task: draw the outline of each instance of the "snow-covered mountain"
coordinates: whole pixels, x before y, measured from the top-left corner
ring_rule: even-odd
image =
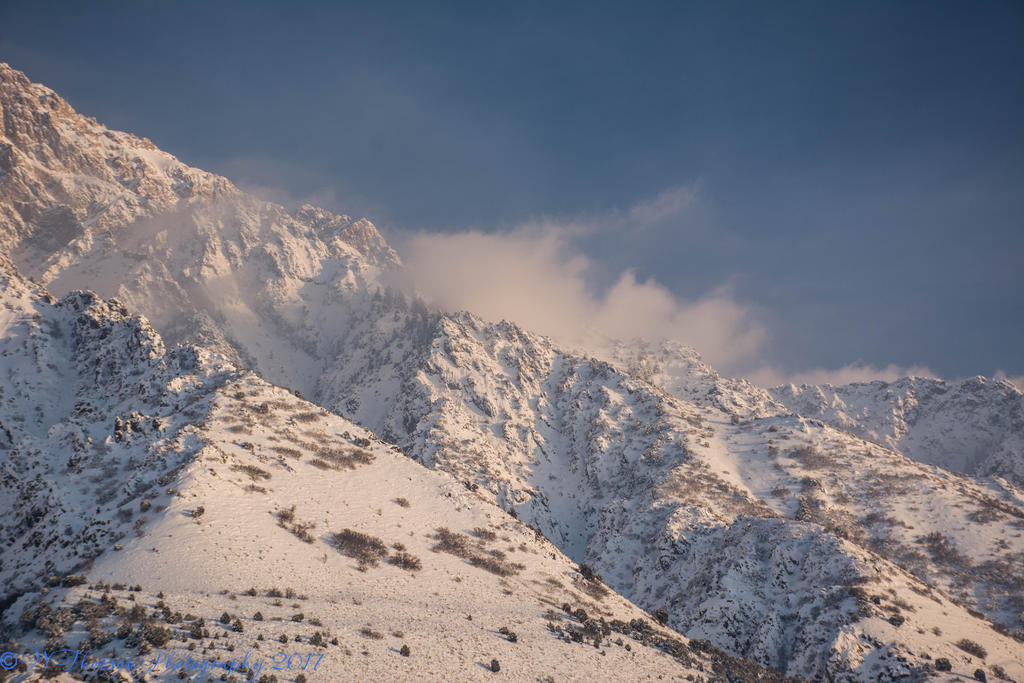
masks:
[[[622,343],[599,358],[561,347],[512,323],[483,321],[470,313],[438,313],[386,287],[401,262],[370,223],[307,207],[293,212],[242,193],[226,180],[186,166],[138,137],[108,131],[9,67],[0,66],[0,205],[0,236],[18,268],[58,295],[88,287],[146,316],[170,344],[194,344],[171,353],[208,354],[206,368],[242,366],[279,385],[291,387],[327,410],[374,432],[423,464],[461,481],[461,491],[482,506],[493,502],[534,526],[573,561],[593,567],[613,589],[647,610],[665,609],[668,623],[678,631],[789,674],[815,679],[874,680],[934,675],[939,657],[949,661],[953,674],[1023,675],[1024,495],[1020,488],[1020,394],[1006,399],[969,390],[932,402],[914,385],[917,414],[890,430],[884,399],[842,400],[859,408],[834,413],[838,401],[803,390],[768,392],[742,380],[722,378],[690,349],[677,344]],[[140,403],[136,413],[159,415],[175,438],[207,419],[207,412],[163,413]],[[1000,454],[982,469],[957,468],[957,456],[973,463],[991,444]],[[57,388],[40,410],[72,415]],[[31,412],[35,394],[25,389],[16,409]],[[42,371],[18,382],[61,383]],[[199,386],[222,371],[204,370],[188,386]],[[107,558],[111,571],[141,553]],[[941,458],[924,453],[936,442],[948,447]],[[140,560],[138,579],[160,571]],[[943,440],[951,422],[959,441]],[[286,408],[267,398],[273,416]],[[373,483],[363,479],[355,499]]]
[[[494,674],[492,662],[515,680],[571,679],[588,670],[625,671],[632,680],[728,675],[779,681],[781,676],[679,636],[584,572],[545,539],[443,472],[427,470],[367,431],[200,349],[183,346],[169,352],[145,319],[127,315],[122,305],[79,292],[57,301],[20,277],[6,260],[0,261],[0,356],[5,379],[2,408],[5,441],[0,489],[5,547],[0,579],[5,649],[30,665],[14,680],[37,680],[46,673],[97,674],[105,659],[123,663],[118,673],[131,681],[178,676],[167,660],[225,664],[245,659],[248,670],[316,674],[327,680],[420,680],[432,671],[454,680],[486,680]],[[91,654],[88,665],[66,651]]]
[[[958,381],[947,381],[924,378],[905,378],[892,382],[861,383],[842,386],[784,386],[773,389],[772,394],[793,411],[809,417],[816,417],[837,428],[900,451],[911,458],[955,471],[978,476],[1003,476],[1019,485],[1024,484],[1024,395],[1008,381],[976,377]]]
[[[498,500],[538,527],[573,558],[597,567],[611,586],[651,609],[667,608],[676,627],[786,671],[816,678],[847,666],[840,642],[854,633],[858,642],[895,643],[869,634],[841,597],[851,584],[880,580],[908,602],[918,577],[1009,628],[1017,628],[1024,588],[1015,568],[1021,561],[1022,491],[1004,480],[979,481],[909,460],[898,453],[787,412],[771,415],[771,397],[747,384],[721,379],[704,365],[687,386],[692,398],[683,400],[609,362],[562,353],[545,340],[506,323],[489,324],[466,314],[441,319],[440,334],[424,352],[388,347],[389,363],[372,362],[363,349],[340,365],[353,374],[325,374],[324,386],[346,387],[346,394],[321,393],[324,404],[380,430],[428,463],[493,492]],[[768,549],[791,547],[783,562]]]

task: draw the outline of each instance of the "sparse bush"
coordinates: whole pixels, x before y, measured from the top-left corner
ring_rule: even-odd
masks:
[[[402,497],[398,497],[394,499],[393,498],[393,502],[401,507],[405,508],[409,508],[411,504],[406,498]]]
[[[950,660],[943,657],[941,657],[936,659],[934,663],[934,667],[936,671],[952,671],[952,666]]]
[[[669,614],[667,610],[663,609],[659,609],[654,612],[655,618],[660,625],[667,625],[669,618]]]
[[[331,543],[340,553],[353,558],[359,562],[359,569],[364,572],[367,567],[379,565],[381,559],[388,555],[388,550],[384,541],[379,538],[350,529],[345,529],[340,532],[333,534],[331,538]]]
[[[512,643],[516,643],[518,641],[518,637],[516,633],[511,631],[508,627],[504,626],[499,628],[498,632],[506,637],[507,640]]]
[[[389,557],[385,560],[390,564],[409,571],[418,571],[422,568],[422,564],[419,558],[407,552],[399,552]]]
[[[380,640],[384,638],[384,635],[378,632],[367,626],[360,629],[360,634],[368,638],[376,640]]]
[[[281,509],[274,513],[274,515],[278,521],[278,524],[282,527],[294,521],[295,515],[295,506],[293,505],[287,509]]]
[[[472,555],[474,551],[472,542],[469,537],[442,527],[437,530],[435,537],[437,542],[432,549],[435,552],[443,552],[467,559]]]
[[[262,621],[265,619],[264,618],[261,612],[257,611],[253,616],[253,620],[258,621]]]
[[[410,649],[408,645],[407,644],[403,644],[399,652],[401,656],[408,657],[410,656]]]
[[[492,556],[476,555],[469,559],[469,563],[473,566],[484,569],[494,574],[501,576],[513,576],[526,566],[516,563],[510,563]]]
[[[249,464],[237,464],[232,466],[232,470],[241,472],[249,476],[254,481],[261,479],[269,480],[272,477],[270,473],[256,466]]]
[[[155,623],[148,623],[143,625],[140,632],[142,637],[147,642],[154,647],[160,648],[167,644],[171,637],[170,631],[166,628]]]
[[[789,456],[809,469],[820,469],[828,467],[830,463],[830,459],[822,454],[810,445],[806,445],[794,449],[789,452]]]
[[[301,451],[294,448],[279,446],[271,446],[270,450],[280,455],[296,459],[301,459],[302,455]]]
[[[481,527],[476,527],[469,533],[472,535],[485,542],[494,542],[498,537],[494,531]]]
[[[431,549],[435,552],[443,552],[457,556],[466,560],[473,566],[484,569],[499,576],[510,576],[516,574],[526,567],[521,564],[508,562],[492,555],[482,553],[469,537],[443,527],[438,529],[435,535],[437,542]]]
[[[329,448],[320,446],[315,450],[319,464],[315,462],[310,462],[323,469],[346,470],[354,470],[360,465],[370,464],[376,459],[372,452],[358,448],[343,449],[337,448]]]
[[[987,681],[987,676],[983,669],[979,668],[974,671],[973,677],[975,680],[984,682]]]
[[[919,538],[919,542],[923,544],[925,548],[934,561],[962,568],[966,568],[971,566],[970,559],[966,556],[959,552],[946,536],[936,531],[923,536]]]
[[[302,541],[308,544],[314,543],[315,539],[313,535],[309,532],[315,527],[315,523],[311,522],[301,522],[292,526],[291,530],[294,535]]]
[[[579,586],[582,590],[595,600],[603,600],[610,592],[603,584],[598,581],[583,581]]]
[[[492,659],[490,665],[490,670],[495,673],[499,672],[501,669],[499,661],[496,659]]]
[[[965,638],[957,641],[956,646],[962,650],[981,659],[985,659],[987,656],[987,652],[984,647],[977,643]]]

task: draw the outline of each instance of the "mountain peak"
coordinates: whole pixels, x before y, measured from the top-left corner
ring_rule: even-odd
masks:
[[[81,115],[50,89],[32,82],[21,72],[4,64],[0,76],[0,248],[14,255],[16,263],[29,273],[39,272],[46,260],[57,251],[82,238],[112,232],[132,222],[170,210],[181,203],[214,199],[239,192],[227,179],[187,165],[156,147],[151,141],[132,134],[109,130],[94,119]]]
[[[296,220],[310,226],[319,238],[326,241],[336,237],[353,246],[363,254],[383,267],[396,267],[402,265],[398,255],[387,243],[381,235],[374,224],[365,217],[355,220],[344,214],[335,214],[325,209],[304,203],[293,215]]]
[[[0,70],[0,240],[0,248],[14,255],[19,267],[29,273],[42,273],[56,253],[78,243],[75,251],[89,248],[100,236],[116,247],[116,234],[131,226],[194,205],[208,205],[222,216],[223,200],[240,199],[245,213],[265,204],[270,213],[283,213],[283,208],[246,196],[226,178],[185,164],[157,147],[151,140],[129,133],[110,130],[92,118],[80,114],[50,89],[32,82],[21,72],[4,63]],[[399,258],[368,219],[357,220],[306,204],[291,216],[327,243],[336,238],[356,249],[380,268],[400,266]],[[245,217],[238,214],[230,223],[245,222]]]

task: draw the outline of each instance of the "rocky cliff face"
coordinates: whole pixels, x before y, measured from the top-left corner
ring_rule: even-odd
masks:
[[[0,65],[0,118],[2,122],[0,156],[0,245],[6,253],[17,253],[20,267],[33,274],[58,250],[73,248],[77,240],[99,237],[143,217],[155,215],[183,202],[192,203],[239,193],[226,179],[189,167],[156,148],[149,140],[107,129],[94,120],[77,114],[62,98],[44,86],[30,82],[24,75],[5,64]]]

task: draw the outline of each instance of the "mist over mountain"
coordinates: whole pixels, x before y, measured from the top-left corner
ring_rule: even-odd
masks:
[[[119,635],[117,605],[90,622],[88,602],[113,585],[132,586],[156,623],[171,615],[167,643],[195,641],[216,651],[256,633],[279,637],[251,614],[280,617],[292,641],[327,653],[333,676],[472,679],[489,677],[492,655],[513,680],[578,679],[593,670],[601,680],[702,677],[717,680],[894,680],[976,675],[1024,679],[1024,395],[1007,381],[908,378],[887,382],[763,389],[744,379],[724,377],[684,343],[623,338],[570,346],[499,317],[436,309],[396,287],[406,268],[372,223],[307,205],[293,210],[243,192],[226,179],[183,164],[142,137],[109,130],[7,65],[0,65],[0,272],[4,307],[0,313],[0,502],[4,511],[4,637],[29,647],[62,644],[129,651],[147,636]],[[187,611],[242,620],[219,641],[173,616]],[[297,607],[322,622],[304,632],[272,592],[287,583],[309,600]],[[61,601],[77,605],[61,629],[52,626]]]

